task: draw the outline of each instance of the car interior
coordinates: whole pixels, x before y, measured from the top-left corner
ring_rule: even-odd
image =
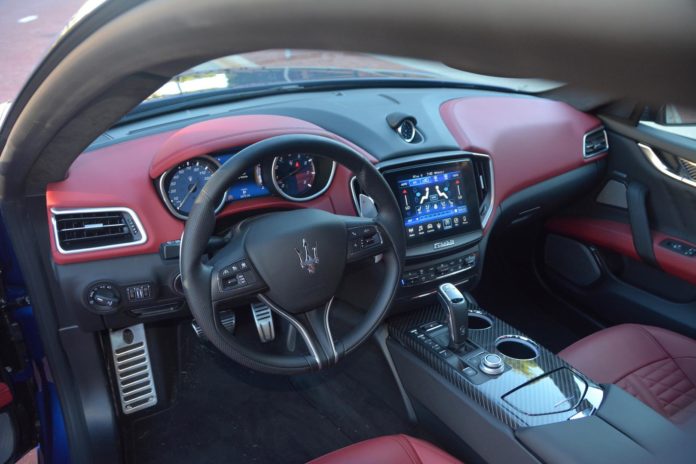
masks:
[[[383,23],[394,3],[297,2],[297,8],[269,11],[251,3],[155,1],[106,2],[65,34],[33,75],[2,125],[2,218],[15,256],[5,257],[24,278],[43,350],[33,368],[43,379],[28,392],[0,381],[0,428],[10,440],[1,447],[9,460],[29,444],[39,443],[44,462],[152,463],[156,462],[475,463],[693,462],[696,414],[696,139],[667,130],[676,118],[683,129],[693,118],[694,91],[684,93],[692,70],[658,47],[641,47],[641,54],[682,73],[672,85],[648,71],[633,74],[631,57],[597,71],[634,37],[648,44],[656,32],[625,31],[627,40],[599,49],[593,70],[572,61],[593,56],[585,51],[603,22],[574,37],[575,25],[560,33],[553,11],[542,25],[523,13],[508,31],[472,44],[487,22],[483,3],[458,27],[466,9],[446,1],[433,2],[463,15],[408,4]],[[33,396],[40,385],[62,408],[34,439],[16,437],[37,430],[26,418],[42,414],[40,404],[19,412],[11,399]],[[524,37],[505,65],[490,55]],[[479,72],[480,82],[454,76],[459,67]],[[61,455],[52,444],[67,441],[69,455]],[[254,88],[248,79],[262,75],[269,80]],[[333,61],[332,69],[321,68],[313,60]],[[2,344],[3,358],[19,349]],[[317,29],[298,35],[309,20]],[[566,46],[567,57],[549,59]],[[554,34],[555,46],[539,46]],[[554,80],[521,79],[529,74]]]

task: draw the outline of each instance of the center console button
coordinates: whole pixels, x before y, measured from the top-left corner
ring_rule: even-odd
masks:
[[[488,354],[482,357],[480,367],[483,372],[492,375],[497,375],[503,372],[505,368],[504,362],[500,356],[496,354]]]

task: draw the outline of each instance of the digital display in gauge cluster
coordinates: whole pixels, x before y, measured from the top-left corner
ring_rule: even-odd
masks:
[[[261,164],[247,169],[228,190],[227,194],[226,201],[233,201],[237,200],[268,196],[270,194],[269,190],[265,185],[263,181]],[[224,164],[234,153],[217,155],[214,157],[220,164]]]

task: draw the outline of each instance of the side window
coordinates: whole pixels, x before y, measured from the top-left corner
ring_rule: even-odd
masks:
[[[666,104],[654,112],[646,111],[641,119],[641,124],[692,139],[696,140],[696,109],[688,108],[672,104]]]

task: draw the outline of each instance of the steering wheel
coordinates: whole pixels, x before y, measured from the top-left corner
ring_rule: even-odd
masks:
[[[405,239],[401,214],[396,199],[382,176],[366,158],[348,146],[328,138],[312,135],[286,135],[267,139],[245,148],[233,156],[214,173],[196,198],[181,239],[180,268],[185,296],[193,316],[210,342],[231,359],[247,367],[264,372],[286,374],[304,373],[329,367],[366,341],[387,313],[397,288],[405,253]],[[365,191],[379,206],[379,213],[373,218],[338,215],[312,208],[269,213],[243,221],[235,227],[230,241],[208,261],[206,248],[215,226],[214,210],[220,198],[248,166],[256,165],[268,157],[281,152],[307,152],[335,161],[351,170]],[[274,354],[247,347],[223,327],[216,308],[221,305],[228,305],[254,294],[275,313],[296,328],[307,346],[309,355],[288,353]],[[373,258],[383,254],[384,277],[373,302],[358,324],[340,340],[334,340],[329,323],[330,312],[347,263]]]

